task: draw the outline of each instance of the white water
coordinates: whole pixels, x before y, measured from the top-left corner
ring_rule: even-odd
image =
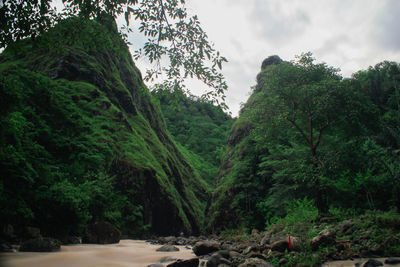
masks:
[[[189,259],[195,257],[191,249],[186,248],[183,246],[176,246],[181,250],[176,252],[158,252],[155,250],[161,246],[152,245],[144,241],[126,240],[121,240],[119,244],[103,245],[81,244],[77,245],[61,246],[61,252],[43,253],[26,252],[6,253],[0,253],[0,266],[9,267],[29,266],[30,267],[71,267],[75,266],[90,267],[100,267],[104,266],[117,267],[144,267],[154,263],[158,263],[163,257],[172,257],[178,259]],[[171,263],[169,262],[163,265]]]

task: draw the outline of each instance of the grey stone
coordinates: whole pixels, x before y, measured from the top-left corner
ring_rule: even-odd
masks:
[[[183,260],[178,260],[175,262],[168,265],[166,266],[169,267],[198,267],[199,263],[199,259],[197,258],[191,258],[193,259]]]
[[[370,259],[361,266],[366,267],[370,267],[383,266],[383,263],[377,260],[371,259]]]
[[[179,251],[179,248],[176,247],[172,245],[166,245],[162,246],[159,248],[155,250],[158,252],[172,252]]]
[[[59,240],[51,238],[44,238],[40,237],[40,238],[31,239],[26,241],[22,243],[20,247],[20,251],[27,252],[50,252],[59,251],[60,249],[61,242]]]
[[[97,223],[90,224],[87,229],[86,234],[82,241],[84,243],[102,244],[106,244],[119,243],[121,235],[121,233],[116,227],[111,224],[107,222],[95,222]]]
[[[220,243],[213,241],[200,241],[195,244],[192,249],[194,253],[198,256],[208,254],[219,250],[220,248]]]
[[[250,259],[246,259],[244,263],[240,264],[238,267],[273,267],[273,265],[269,263],[264,260],[257,258],[248,258]]]
[[[400,264],[400,259],[396,258],[387,258],[384,263],[387,264]]]

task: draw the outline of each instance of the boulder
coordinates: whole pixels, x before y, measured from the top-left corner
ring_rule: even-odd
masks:
[[[326,229],[322,231],[319,234],[311,240],[310,244],[312,249],[315,250],[321,245],[325,245],[330,244],[335,242],[335,238],[336,234],[334,230],[330,229]]]
[[[261,240],[260,243],[260,245],[264,246],[268,244],[270,244],[270,239],[271,239],[270,235],[266,234],[265,234]]]
[[[207,262],[206,266],[209,267],[217,267],[221,264],[225,264],[230,265],[232,264],[228,259],[224,258],[221,254],[217,252],[216,254],[215,252]]]
[[[157,263],[155,264],[148,265],[145,267],[164,267],[164,265],[162,264]]]
[[[40,237],[40,238],[31,239],[26,241],[22,243],[19,250],[25,252],[50,252],[59,251],[60,249],[61,243],[59,240],[51,238],[44,238]]]
[[[211,253],[219,250],[220,248],[220,243],[215,241],[200,241],[195,244],[192,249],[194,253],[198,256],[199,256]]]
[[[198,267],[199,263],[199,259],[197,258],[191,258],[193,259],[183,260],[177,260],[177,261],[172,263],[166,266],[169,267]]]
[[[81,238],[77,236],[67,236],[64,238],[60,240],[63,242],[61,243],[66,245],[71,244],[81,244],[82,242]]]
[[[0,234],[0,238],[1,237],[7,240],[11,240],[15,239],[14,228],[12,225],[8,224],[6,226],[5,224],[1,230]]]
[[[83,243],[102,244],[106,244],[119,243],[121,235],[121,232],[116,227],[111,224],[107,222],[97,222],[89,225],[87,229],[86,234],[83,240],[82,239]]]
[[[387,258],[384,263],[387,264],[400,264],[400,259],[396,258]]]
[[[161,263],[165,263],[175,261],[178,259],[171,257],[164,257],[162,258],[161,258],[159,262]]]
[[[179,251],[179,248],[176,247],[172,245],[165,245],[161,247],[156,250],[156,251],[161,252],[172,252]]]
[[[353,228],[354,224],[355,223],[351,220],[347,220],[343,221],[343,222],[339,224],[338,229],[339,229],[339,233],[343,234],[345,233],[352,228]]]
[[[363,267],[370,267],[383,266],[383,263],[377,260],[374,259],[370,259],[361,266]]]
[[[288,240],[281,240],[274,242],[271,246],[271,250],[274,251],[285,252],[285,250],[289,250],[289,245]]]
[[[23,229],[23,233],[22,234],[24,238],[29,239],[34,239],[42,237],[39,228],[27,226]]]
[[[10,244],[5,243],[1,243],[0,246],[0,252],[16,252]]]
[[[273,267],[273,265],[269,263],[264,260],[257,258],[248,258],[250,259],[246,259],[244,263],[240,264],[238,267]]]

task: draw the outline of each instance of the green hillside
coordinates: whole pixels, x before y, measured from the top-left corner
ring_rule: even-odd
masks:
[[[153,91],[152,93],[160,102],[160,106],[166,122],[167,128],[177,142],[186,149],[191,158],[194,165],[204,179],[211,184],[214,183],[222,156],[226,148],[229,132],[231,130],[233,119],[219,107],[215,106],[211,103],[191,96],[187,96],[181,91],[172,92],[166,91]]]
[[[0,221],[2,226],[11,225],[17,230],[27,226],[38,226],[44,234],[56,236],[81,234],[87,224],[94,221],[107,220],[119,227],[124,234],[139,235],[147,231],[158,234],[199,233],[202,229],[208,187],[189,162],[182,150],[177,147],[167,131],[159,106],[152,98],[131,58],[128,48],[118,33],[114,21],[106,16],[101,16],[95,21],[73,17],[60,23],[43,35],[10,44],[0,56],[0,129],[0,201],[2,209]]]

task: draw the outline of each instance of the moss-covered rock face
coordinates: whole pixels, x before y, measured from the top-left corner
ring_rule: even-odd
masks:
[[[258,112],[262,109],[265,101],[262,90],[264,90],[264,80],[269,74],[269,67],[273,65],[277,65],[283,62],[278,56],[274,55],[265,59],[261,65],[261,71],[257,77],[257,84],[248,100],[240,111],[240,116],[234,123],[231,130],[228,141],[228,149],[225,155],[219,170],[217,181],[217,185],[213,193],[212,200],[207,212],[212,216],[207,217],[206,223],[208,230],[214,231],[218,231],[225,228],[237,228],[241,227],[258,228],[263,229],[265,219],[259,211],[263,200],[261,196],[265,195],[271,183],[260,177],[258,166],[262,157],[269,152],[263,145],[260,145],[259,133],[255,134],[252,132],[257,125],[258,127],[264,119]]]
[[[90,221],[106,220],[115,224],[125,233],[135,235],[141,234],[147,229],[156,234],[199,233],[202,228],[206,198],[206,183],[200,178],[174,143],[167,131],[160,111],[142,81],[140,73],[133,63],[128,49],[117,32],[113,21],[105,17],[94,21],[72,18],[60,23],[48,32],[33,40],[25,40],[8,47],[0,56],[0,173],[2,178],[0,182],[1,224],[12,225],[17,229],[25,225],[36,225],[46,234],[61,235],[79,234]]]

